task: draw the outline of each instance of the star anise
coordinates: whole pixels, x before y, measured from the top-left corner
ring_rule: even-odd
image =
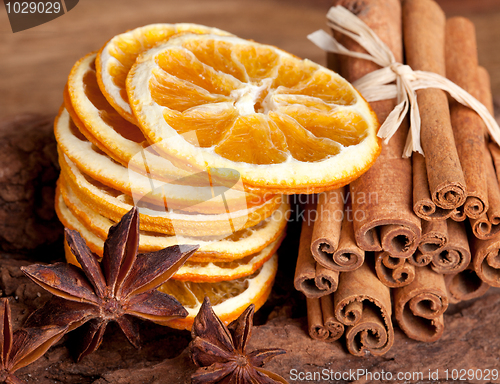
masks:
[[[139,216],[135,207],[122,217],[121,221],[110,228],[107,239],[104,244],[103,258],[100,264],[79,233],[72,230],[65,229],[66,240],[82,269],[66,263],[56,263],[52,265],[33,265],[23,268],[23,272],[37,284],[57,296],[29,318],[27,322],[36,324],[48,318],[51,324],[70,324],[70,330],[84,323],[85,336],[76,350],[77,360],[96,350],[101,343],[108,322],[116,321],[128,339],[135,347],[139,347],[139,332],[137,324],[132,320],[131,316],[153,321],[165,321],[171,318],[187,316],[188,312],[173,296],[155,290],[176,272],[197,249],[197,245],[177,245],[154,252],[138,255],[139,233]]]
[[[3,297],[0,301],[0,383],[15,384],[24,383],[14,375],[15,371],[32,363],[40,357],[55,343],[64,335],[67,327],[51,326],[32,328],[22,328],[13,333],[9,300]]]
[[[281,349],[267,349],[257,350],[247,354],[246,349],[250,337],[253,324],[254,304],[250,305],[236,320],[226,327],[213,310],[207,297],[206,297],[199,312],[194,321],[192,332],[193,339],[190,344],[192,360],[199,368],[192,376],[192,383],[197,384],[219,383],[250,384],[269,384],[288,383],[282,377],[259,367],[274,357],[287,352]]]

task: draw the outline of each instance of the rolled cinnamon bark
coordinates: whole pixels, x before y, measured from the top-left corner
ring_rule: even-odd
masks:
[[[441,221],[422,222],[422,235],[421,240],[418,247],[420,251],[424,254],[431,254],[435,252],[439,252],[448,242],[448,228],[446,219]]]
[[[439,207],[445,209],[454,209],[464,204],[467,196],[466,186],[456,147],[450,120],[448,101],[445,93],[440,90],[432,88],[417,90],[417,95],[421,121],[421,143],[424,151],[430,195],[433,202]],[[444,54],[445,32],[445,15],[438,5],[433,0],[404,0],[403,5],[403,17],[405,49],[407,62],[413,70],[420,70],[432,72],[445,76],[445,61]]]
[[[440,253],[448,241],[447,220],[443,220],[439,221],[422,221],[422,236],[417,250],[408,260],[409,263],[415,266],[420,267],[427,265],[431,262],[435,254]]]
[[[347,347],[350,353],[357,356],[364,356],[366,351],[374,355],[382,355],[390,349],[394,340],[394,332],[391,320],[392,308],[391,303],[390,288],[382,284],[375,274],[373,267],[366,261],[361,267],[354,271],[341,273],[340,276],[338,289],[334,296],[334,305],[336,318],[346,326],[346,339]]]
[[[500,190],[493,163],[492,158],[487,148],[485,147],[481,154],[484,160],[486,171],[488,191],[489,208],[487,212],[482,214],[479,218],[470,220],[471,226],[476,237],[483,240],[496,236],[500,231]]]
[[[316,207],[311,204],[307,204],[306,209],[305,219],[302,224],[298,256],[294,280],[294,285],[297,290],[303,292],[306,297],[311,298],[318,298],[322,296],[327,295],[333,292],[337,289],[339,275],[338,271],[334,271],[317,264],[312,255],[310,249],[313,227],[314,223],[309,218],[313,217],[308,213]]]
[[[481,239],[487,239],[496,236],[500,231],[500,189],[495,170],[492,157],[490,151],[496,145],[492,144],[489,147],[485,146],[482,152],[486,174],[488,190],[488,195],[489,207],[487,212],[482,214],[479,218],[470,220],[474,235]],[[482,67],[478,67],[478,100],[482,102],[493,115],[493,103],[488,72]],[[484,136],[488,137],[488,131],[483,123]]]
[[[484,123],[477,113],[452,99],[450,105],[451,120],[455,141],[467,188],[467,196],[464,206],[464,211],[467,217],[476,219],[488,210],[488,190],[483,160],[478,154],[484,150]],[[448,79],[455,83],[478,99],[480,98],[478,74],[478,58],[474,23],[464,17],[454,17],[447,20],[446,24],[445,51],[446,74]]]
[[[448,294],[449,302],[453,304],[462,301],[470,300],[482,296],[488,290],[490,286],[479,278],[471,264],[470,266],[463,271],[457,274],[449,275],[445,275],[445,282]]]
[[[431,263],[431,267],[435,272],[443,274],[454,274],[463,271],[470,264],[471,258],[471,254],[469,244],[465,227],[463,223],[459,223],[448,219],[447,225],[448,239],[447,243],[440,251],[433,254],[433,259]]]
[[[500,233],[495,236],[486,240],[481,240],[472,235],[470,239],[473,258],[472,262],[474,270],[481,280],[491,286],[500,287]]]
[[[364,251],[358,247],[355,240],[352,219],[352,209],[348,197],[349,191],[346,195],[343,188],[336,190],[320,194],[317,207],[318,219],[315,221],[311,245],[311,251],[314,258],[323,267],[338,271],[348,271],[356,269],[364,262]],[[345,209],[343,204],[346,203]]]
[[[441,336],[444,329],[443,314],[448,306],[448,299],[443,275],[437,273],[433,271],[428,267],[416,268],[415,280],[412,283],[402,288],[393,289],[395,317],[400,327],[409,338],[426,342],[430,342],[438,340]]]
[[[490,76],[487,70],[483,67],[479,65],[478,70],[479,97],[479,100],[486,106],[491,114],[494,115],[493,99],[491,89],[491,81]],[[486,125],[483,125],[484,132],[484,136],[486,140],[490,136]]]
[[[331,295],[327,295],[320,298],[306,298],[308,319],[308,328],[309,334],[314,340],[330,341],[334,341],[341,337],[344,332],[344,326],[334,318],[333,305]]]
[[[417,247],[420,236],[420,219],[413,213],[411,193],[412,180],[410,159],[402,158],[408,128],[406,120],[403,126],[399,128],[388,144],[383,144],[381,154],[373,166],[362,176],[350,184],[353,213],[353,225],[357,246],[366,251],[388,251],[392,256],[405,257],[410,256]],[[361,2],[354,0],[336,0],[334,5],[342,5],[354,13],[370,27],[392,51],[397,61],[402,62],[401,6],[399,0],[368,0]],[[341,75],[352,82],[380,67],[370,61],[341,56],[339,58]],[[394,99],[370,103],[382,124],[397,103]],[[344,36],[337,37],[348,49],[358,51],[363,50],[350,39]]]
[[[430,194],[425,159],[421,154],[414,152],[412,156],[413,188],[413,208],[416,215],[422,219],[428,221],[442,221],[451,218],[458,221],[461,221],[465,219],[465,215],[457,214],[457,209],[444,209],[437,206],[432,199]]]
[[[377,276],[383,284],[391,288],[395,288],[402,287],[409,284],[413,281],[415,274],[415,266],[409,263],[408,259],[400,258],[394,258],[387,252],[377,252],[375,255],[375,268]]]

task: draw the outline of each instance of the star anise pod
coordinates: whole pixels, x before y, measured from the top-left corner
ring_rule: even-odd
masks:
[[[49,326],[34,328],[22,328],[13,333],[9,300],[3,297],[0,301],[0,383],[15,384],[20,384],[24,382],[13,375],[15,371],[32,363],[40,357],[55,343],[64,335],[67,327]]]
[[[236,320],[226,327],[213,310],[207,297],[206,297],[199,312],[194,321],[192,332],[193,339],[190,344],[192,361],[200,367],[191,377],[193,384],[225,383],[244,384],[269,384],[288,383],[282,377],[259,367],[277,355],[287,353],[281,349],[267,349],[257,350],[247,354],[246,349],[250,337],[253,324],[254,304],[250,305]]]
[[[28,318],[28,323],[38,323],[47,319],[53,324],[70,324],[70,330],[84,323],[85,336],[81,340],[76,352],[78,361],[86,355],[96,350],[101,343],[108,322],[116,321],[128,339],[135,347],[139,347],[139,330],[131,316],[153,321],[165,321],[175,317],[185,317],[188,313],[182,305],[173,296],[155,290],[174,274],[199,247],[195,245],[177,245],[154,252],[138,255],[139,233],[139,216],[135,207],[116,224],[110,228],[107,239],[104,244],[103,258],[100,264],[77,231],[65,229],[66,240],[82,269],[66,263],[57,263],[50,265],[33,265],[22,268],[23,272],[37,284],[59,297],[48,302],[46,306]]]

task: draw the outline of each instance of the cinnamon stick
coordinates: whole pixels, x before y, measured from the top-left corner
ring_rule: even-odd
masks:
[[[333,341],[341,337],[344,331],[344,326],[339,322],[334,317],[332,300],[330,294],[321,298],[306,298],[308,319],[308,326],[309,334],[314,340]]]
[[[494,167],[492,158],[486,146],[485,146],[482,152],[477,156],[483,158],[486,171],[486,176],[488,191],[489,208],[487,212],[482,214],[479,218],[470,220],[474,235],[480,239],[487,239],[496,236],[500,231],[500,189]]]
[[[433,271],[428,267],[416,268],[415,278],[412,283],[404,287],[393,290],[395,317],[400,327],[409,338],[426,342],[436,341],[441,337],[444,330],[443,314],[448,306],[448,299],[443,275],[437,273]]]
[[[408,128],[406,120],[388,143],[383,145],[381,154],[373,166],[362,176],[350,184],[352,207],[354,215],[353,225],[356,241],[359,247],[366,251],[388,251],[392,256],[406,257],[412,254],[417,247],[420,236],[420,220],[412,210],[411,187],[411,161],[402,157]],[[392,51],[397,61],[402,62],[401,4],[399,0],[368,0],[361,2],[354,0],[336,0],[334,4],[343,6],[352,11],[370,27]],[[369,61],[339,56],[341,74],[351,82],[377,69],[377,65]],[[382,124],[396,104],[396,99],[370,103]],[[351,50],[363,50],[346,36],[337,36],[341,43]]]
[[[448,209],[444,209],[436,205],[432,199],[430,192],[425,159],[421,154],[414,152],[412,156],[413,188],[413,208],[416,215],[422,219],[428,221],[442,221],[451,218],[455,220],[464,220],[466,215],[457,215],[457,208]]]
[[[383,284],[391,288],[395,288],[402,287],[409,284],[413,281],[415,274],[415,266],[409,263],[408,259],[400,258],[394,258],[387,252],[377,252],[375,255],[375,269],[378,277]]]
[[[352,219],[352,209],[348,197],[349,192],[345,193],[344,188],[339,189],[320,194],[317,209],[318,219],[315,221],[311,244],[311,251],[315,260],[321,265],[326,268],[339,271],[348,271],[356,269],[364,262],[364,251],[358,247],[355,240]],[[345,211],[344,209],[344,203],[347,203]]]
[[[459,223],[448,219],[447,226],[448,240],[447,244],[443,247],[439,253],[434,253],[431,265],[432,268],[435,272],[445,274],[454,274],[463,271],[469,264],[471,260],[471,254],[469,244],[465,227],[463,223]]]
[[[311,298],[318,298],[322,296],[327,295],[335,291],[338,285],[339,272],[328,269],[316,263],[311,253],[310,248],[314,222],[312,222],[310,213],[315,207],[311,204],[307,204],[306,209],[305,219],[302,224],[298,256],[294,280],[294,285],[297,290],[303,292],[306,297]]]
[[[464,206],[464,211],[467,217],[476,219],[488,210],[488,190],[483,160],[478,154],[484,150],[484,123],[477,113],[452,99],[450,105],[451,120],[455,141],[467,188],[467,196]],[[454,17],[446,21],[445,54],[446,74],[449,79],[478,99],[480,98],[478,74],[478,58],[474,23],[464,17]]]
[[[409,263],[415,266],[420,267],[427,265],[431,262],[435,253],[440,253],[448,241],[447,220],[443,220],[439,221],[422,221],[422,236],[417,250],[408,260]]]
[[[491,148],[496,153],[494,143],[488,146],[483,147],[482,153],[486,174],[486,178],[488,190],[488,195],[489,207],[487,212],[482,214],[479,218],[470,220],[474,235],[481,239],[487,239],[493,237],[500,232],[500,189],[495,170],[492,157],[490,153]],[[493,104],[488,72],[482,67],[478,67],[478,100],[482,102],[493,115]],[[483,130],[486,138],[488,135],[486,127],[483,123]]]
[[[439,207],[445,209],[454,209],[464,204],[467,196],[466,186],[456,147],[451,125],[448,101],[445,93],[437,88],[417,90],[417,95],[421,121],[421,143],[424,151],[430,195],[433,202]],[[438,5],[433,0],[405,0],[403,4],[404,38],[407,62],[413,70],[420,70],[432,72],[445,76],[445,58],[444,54],[445,32],[445,15]]]
[[[445,276],[445,282],[448,294],[449,302],[453,304],[462,301],[470,300],[482,296],[488,290],[490,286],[479,278],[471,264],[470,266],[463,271],[459,273]]]
[[[478,100],[480,100],[487,108],[492,115],[494,115],[493,99],[491,89],[491,81],[490,76],[487,70],[483,66],[478,66],[478,78],[479,92],[479,96]],[[483,125],[485,139],[489,138],[489,133],[486,126]]]
[[[381,283],[369,262],[365,261],[361,267],[354,271],[340,273],[339,286],[334,296],[334,305],[336,318],[346,326],[346,339],[347,347],[350,353],[357,356],[364,356],[366,351],[374,355],[382,355],[390,349],[394,340],[394,332],[391,320],[392,311],[390,289]]]
[[[472,262],[474,270],[481,280],[491,286],[500,287],[500,233],[495,236],[486,240],[477,239],[475,236],[471,236],[471,240]]]

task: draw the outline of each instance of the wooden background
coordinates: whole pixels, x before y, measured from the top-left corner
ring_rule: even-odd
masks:
[[[244,38],[250,38],[259,42],[272,44],[304,58],[308,58],[321,64],[325,64],[325,54],[306,39],[306,35],[325,26],[325,16],[331,0],[103,0],[80,0],[79,4],[67,14],[46,24],[13,34],[10,28],[5,8],[0,5],[0,120],[19,113],[34,112],[55,114],[62,102],[62,91],[72,65],[88,52],[97,50],[112,36],[123,31],[147,24],[160,22],[165,23],[192,22],[221,28]],[[500,105],[500,0],[439,0],[448,16],[461,15],[471,18],[476,25],[480,63],[490,71],[495,99]]]

